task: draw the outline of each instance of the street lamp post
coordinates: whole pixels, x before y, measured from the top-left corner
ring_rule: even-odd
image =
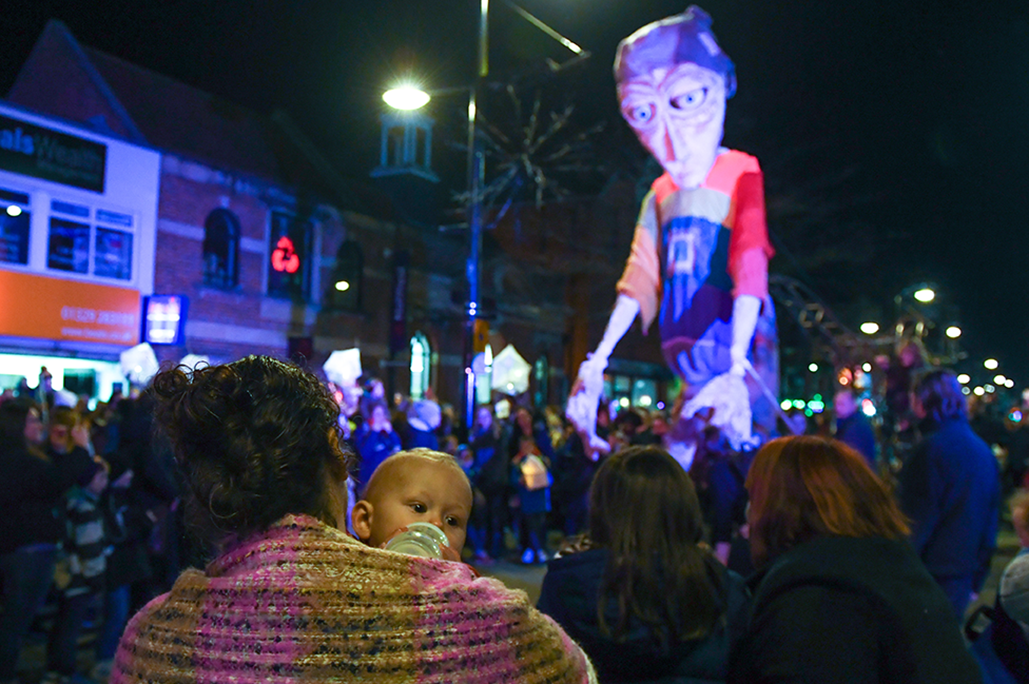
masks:
[[[467,115],[468,183],[469,190],[466,211],[469,228],[469,254],[465,268],[468,287],[468,299],[465,314],[465,333],[463,363],[464,376],[462,401],[465,427],[470,430],[474,418],[476,377],[473,366],[476,322],[481,312],[480,291],[480,268],[482,237],[482,188],[484,184],[485,169],[482,149],[477,139],[478,100],[482,85],[489,72],[488,37],[489,0],[479,0],[478,45],[476,72],[471,86],[467,89],[469,98]],[[388,91],[382,97],[389,106],[401,109],[416,109],[428,103],[430,95],[416,88],[409,86]],[[507,5],[534,26],[553,38],[576,55],[575,61],[588,58],[590,53],[552,29],[544,23],[509,0],[504,0]],[[449,88],[435,91],[439,93],[457,90]],[[567,65],[551,65],[556,70]]]
[[[463,393],[464,423],[466,429],[470,429],[474,420],[476,375],[473,369],[475,324],[479,314],[480,302],[480,264],[482,236],[482,213],[481,190],[484,178],[484,167],[481,150],[476,137],[477,115],[477,102],[482,83],[488,74],[488,22],[489,0],[480,0],[480,13],[478,27],[478,56],[476,73],[469,94],[468,115],[468,158],[469,194],[467,211],[469,226],[469,254],[466,265],[466,275],[469,291],[467,307],[465,314],[465,331],[463,363],[464,376]]]

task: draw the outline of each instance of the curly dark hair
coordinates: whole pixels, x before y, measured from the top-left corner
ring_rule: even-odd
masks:
[[[353,455],[341,449],[337,434],[338,406],[327,390],[315,377],[292,365],[265,356],[250,356],[232,363],[191,370],[184,367],[163,371],[154,378],[152,389],[158,426],[170,439],[187,485],[187,503],[193,520],[212,541],[232,535],[239,537],[265,529],[287,514],[309,514],[333,525],[331,481],[343,482]]]
[[[666,647],[683,640],[702,638],[708,634],[725,611],[724,588],[718,562],[708,549],[701,546],[703,523],[699,502],[689,475],[665,450],[654,446],[633,446],[607,457],[596,473],[589,494],[589,538],[593,545],[607,549],[608,555],[598,603],[598,617],[601,628],[618,639],[631,629],[631,617],[648,626],[654,637]],[[617,617],[612,627],[605,620],[612,603]]]

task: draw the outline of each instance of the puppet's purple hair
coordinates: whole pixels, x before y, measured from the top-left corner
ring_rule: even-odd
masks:
[[[736,90],[735,68],[733,62],[720,48],[710,28],[712,22],[710,16],[702,8],[692,5],[682,14],[676,15],[648,24],[621,41],[617,49],[614,65],[615,81],[619,83],[641,76],[657,68],[686,63],[693,63],[722,75],[725,80],[727,98],[732,97]]]

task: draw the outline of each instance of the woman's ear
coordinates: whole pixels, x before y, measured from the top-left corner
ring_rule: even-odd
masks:
[[[366,542],[370,539],[373,510],[373,505],[364,499],[355,503],[352,513],[352,525],[354,532],[361,540]]]

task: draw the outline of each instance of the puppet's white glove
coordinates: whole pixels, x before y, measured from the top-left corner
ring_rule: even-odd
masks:
[[[596,417],[599,401],[603,391],[603,375],[614,347],[627,331],[639,312],[639,305],[637,301],[625,295],[619,295],[602,339],[596,350],[588,356],[579,368],[577,380],[568,401],[566,414],[576,427],[589,435],[591,443],[598,441],[596,437]]]
[[[748,355],[756,327],[761,305],[761,299],[752,295],[740,295],[734,299],[732,319],[732,341],[730,349],[730,355],[732,363],[730,372],[737,377],[744,377],[750,365]]]

